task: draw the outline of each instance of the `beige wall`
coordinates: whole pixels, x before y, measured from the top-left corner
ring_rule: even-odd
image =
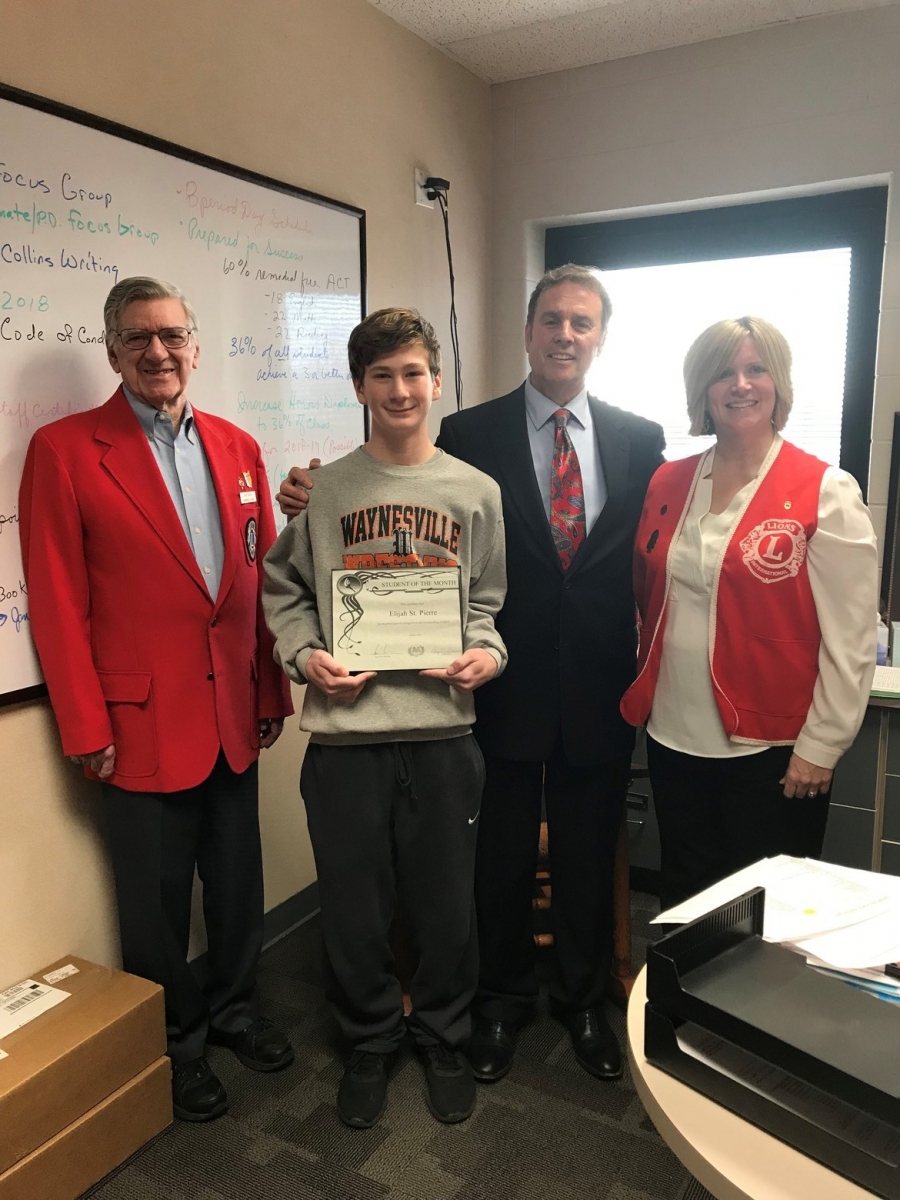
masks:
[[[258,0],[252,5],[223,4],[216,0],[159,0],[150,8],[114,0],[47,0],[4,7],[0,80],[74,106],[367,210],[369,306],[410,302],[431,317],[445,346],[449,347],[447,270],[440,214],[413,205],[412,168],[419,166],[451,180],[451,216],[466,385],[473,396],[488,392],[489,186],[489,87],[361,0]],[[117,956],[114,910],[97,822],[95,789],[60,757],[55,728],[45,703],[0,709],[0,873],[6,901],[0,906],[0,987],[69,952],[112,964]],[[312,882],[314,870],[296,785],[303,744],[292,720],[290,731],[264,757],[260,782],[268,908]]]
[[[508,389],[523,377],[521,333],[528,287],[541,271],[542,228],[563,218],[691,204],[758,193],[787,194],[851,180],[886,180],[900,163],[900,6],[802,22],[746,35],[502,85],[491,90],[361,0],[265,0],[244,8],[203,0],[187,5],[161,0],[152,11],[107,0],[47,0],[41,5],[6,6],[0,52],[2,80],[367,209],[370,305],[411,302],[431,316],[448,346],[446,269],[439,215],[411,204],[411,172],[414,164],[451,179],[451,214],[468,403]],[[61,757],[45,704],[0,709],[0,876],[14,902],[0,907],[0,986],[71,950],[109,963],[116,959],[115,926],[103,853],[97,834],[94,792]],[[269,908],[306,885],[314,873],[295,787],[303,744],[294,727],[264,759],[261,789]],[[878,528],[883,527],[892,416],[900,398],[900,222],[890,220],[879,352],[870,495]],[[493,212],[489,212],[491,162],[493,166]],[[493,325],[487,318],[492,286]]]
[[[707,199],[820,189],[849,180],[887,181],[900,164],[900,6],[800,22],[745,35],[504,84],[492,91],[494,198],[493,203],[494,395],[516,385],[523,375],[522,334],[527,286],[542,270],[543,228],[565,217],[626,212],[657,206],[686,207]],[[900,233],[896,191],[892,187],[879,351],[869,496],[877,529],[883,531],[893,412],[900,407]]]

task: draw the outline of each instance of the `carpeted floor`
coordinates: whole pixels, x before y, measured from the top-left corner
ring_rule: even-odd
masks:
[[[91,1193],[95,1200],[651,1200],[682,1200],[691,1179],[655,1132],[627,1076],[614,1084],[595,1081],[577,1066],[565,1031],[543,1011],[522,1034],[514,1067],[505,1081],[479,1088],[477,1110],[467,1122],[453,1127],[438,1124],[425,1108],[421,1067],[409,1049],[400,1055],[391,1081],[387,1114],[369,1131],[350,1131],[339,1122],[333,1099],[341,1071],[340,1055],[322,990],[320,932],[316,917],[264,953],[260,978],[265,1010],[292,1038],[297,1060],[288,1070],[265,1077],[242,1068],[228,1051],[211,1047],[209,1058],[229,1092],[228,1115],[208,1125],[176,1124],[117,1175]],[[655,898],[635,893],[633,904],[635,961],[643,964]],[[610,1017],[624,1046],[624,1014],[610,1008]]]

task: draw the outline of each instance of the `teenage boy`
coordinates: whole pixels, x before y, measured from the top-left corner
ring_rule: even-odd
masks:
[[[371,435],[365,446],[319,470],[308,508],[286,527],[265,559],[264,607],[278,662],[293,681],[308,684],[300,723],[311,735],[300,780],[319,877],[323,935],[330,972],[329,994],[340,1028],[352,1049],[337,1094],[340,1119],[352,1127],[370,1128],[384,1111],[390,1063],[409,1025],[423,1062],[428,1106],[438,1121],[465,1121],[475,1106],[475,1085],[471,1067],[459,1050],[470,1034],[469,1007],[477,984],[478,961],[473,900],[475,842],[483,779],[483,759],[469,728],[474,720],[473,691],[505,667],[506,649],[493,624],[505,596],[505,552],[500,488],[486,475],[436,449],[427,432],[428,413],[441,388],[440,351],[432,326],[413,310],[391,308],[377,311],[355,328],[348,343],[351,374],[358,400],[369,409]],[[332,656],[332,570],[459,567],[463,653],[443,669],[351,672]],[[400,893],[415,933],[420,960],[411,985],[412,1013],[404,1023],[401,987],[393,972],[388,936],[396,894]]]

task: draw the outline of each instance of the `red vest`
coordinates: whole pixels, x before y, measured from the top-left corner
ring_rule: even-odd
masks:
[[[714,697],[726,734],[739,742],[793,744],[807,718],[817,677],[821,635],[806,562],[807,543],[816,531],[821,480],[828,465],[784,441],[740,516],[714,580],[710,621],[710,668]],[[663,464],[650,482],[635,545],[635,592],[642,619],[637,678],[619,705],[624,718],[636,727],[645,724],[651,711],[663,647],[669,580],[669,559],[689,509],[705,455]]]

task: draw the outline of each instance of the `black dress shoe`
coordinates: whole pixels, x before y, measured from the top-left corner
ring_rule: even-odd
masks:
[[[476,1079],[482,1082],[494,1082],[504,1077],[510,1070],[514,1054],[517,1029],[512,1022],[477,1018],[469,1044],[467,1056]]]
[[[277,1071],[292,1064],[294,1056],[293,1049],[286,1036],[264,1017],[260,1017],[237,1033],[229,1033],[210,1027],[207,1037],[209,1043],[225,1046],[232,1051],[244,1066],[260,1072]]]
[[[623,1072],[622,1058],[616,1037],[599,1007],[568,1014],[556,1013],[569,1030],[576,1059],[581,1067],[596,1078],[611,1080],[620,1078]]]
[[[172,1084],[174,1115],[181,1120],[191,1122],[209,1122],[227,1111],[228,1103],[225,1089],[205,1058],[201,1057],[173,1067]]]
[[[491,1021],[479,1015],[475,1020],[475,1024],[466,1054],[476,1079],[485,1084],[493,1084],[508,1074],[516,1048],[516,1039],[518,1028],[514,1021]]]

